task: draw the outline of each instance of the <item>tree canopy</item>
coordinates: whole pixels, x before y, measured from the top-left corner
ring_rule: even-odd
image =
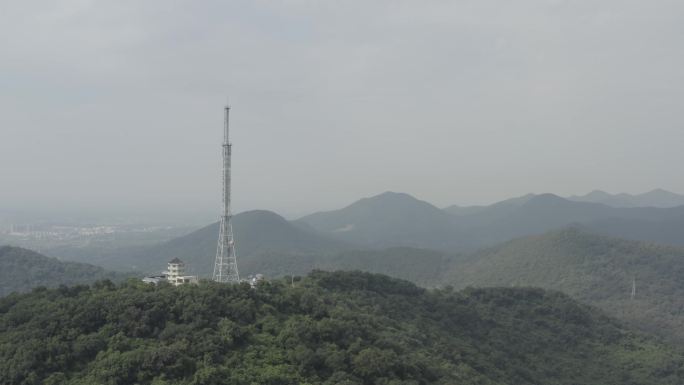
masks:
[[[610,384],[680,384],[684,379],[684,355],[647,337],[626,332],[616,321],[559,293],[527,288],[468,289],[458,292],[451,289],[427,290],[408,282],[370,273],[317,271],[301,279],[263,282],[254,290],[248,285],[223,285],[210,282],[180,287],[147,285],[134,280],[118,285],[105,280],[89,286],[38,288],[27,294],[12,294],[0,300],[0,384],[296,384]]]

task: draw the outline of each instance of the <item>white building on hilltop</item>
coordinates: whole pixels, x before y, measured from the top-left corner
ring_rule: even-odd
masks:
[[[241,282],[245,282],[249,283],[252,288],[257,288],[259,282],[265,281],[265,278],[263,274],[255,274],[257,275],[252,275],[248,276],[247,280],[244,280]]]
[[[168,262],[167,271],[163,271],[162,275],[145,277],[142,281],[148,283],[157,284],[164,281],[168,282],[176,286],[192,283],[198,283],[198,276],[193,276],[185,275],[185,266],[184,262],[177,258],[174,259]]]
[[[197,276],[189,276],[185,275],[185,265],[179,258],[175,258],[168,263],[167,271],[163,273],[167,276],[166,277],[167,281],[177,286],[184,284],[191,283],[197,283],[198,281]]]

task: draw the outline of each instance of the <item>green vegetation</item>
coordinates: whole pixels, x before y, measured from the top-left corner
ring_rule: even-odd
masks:
[[[404,281],[366,273],[329,273],[317,271],[291,285],[289,280],[265,282],[255,290],[246,285],[231,286],[205,282],[197,286],[148,286],[132,280],[120,286],[104,281],[94,285],[35,290],[27,295],[13,294],[0,300],[0,384],[327,384],[569,384],[681,384],[684,379],[684,355],[655,341],[626,332],[614,321],[560,293],[551,293],[538,289],[512,289],[424,290]]]
[[[459,287],[476,286],[480,287],[497,286],[532,286],[561,291],[585,303],[591,304],[646,331],[659,334],[667,338],[684,341],[684,249],[642,242],[629,241],[592,234],[578,228],[569,228],[543,235],[518,239],[471,256],[464,262],[455,264],[444,283]],[[636,278],[636,297],[631,299],[632,283]]]
[[[12,292],[23,292],[39,286],[54,287],[61,285],[69,285],[89,283],[104,279],[119,280],[125,279],[126,275],[118,273],[108,272],[99,267],[83,263],[63,262],[53,258],[49,258],[29,250],[7,246],[0,246],[0,298]]]

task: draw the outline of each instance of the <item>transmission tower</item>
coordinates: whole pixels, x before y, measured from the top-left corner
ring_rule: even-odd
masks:
[[[220,226],[217,250],[213,275],[213,280],[222,283],[239,283],[239,277],[234,239],[232,227],[231,198],[231,144],[229,140],[229,117],[230,107],[226,105],[225,110],[224,130],[223,155],[223,212],[220,219]]]

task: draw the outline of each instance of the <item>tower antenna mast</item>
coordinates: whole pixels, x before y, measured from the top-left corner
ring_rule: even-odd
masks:
[[[231,200],[231,155],[232,145],[229,139],[229,120],[230,106],[226,106],[224,110],[225,111],[224,126],[224,139],[222,147],[223,151],[223,210],[220,220],[220,226],[218,243],[213,276],[214,281],[222,283],[239,283],[239,275],[237,265],[237,260],[232,225]]]

